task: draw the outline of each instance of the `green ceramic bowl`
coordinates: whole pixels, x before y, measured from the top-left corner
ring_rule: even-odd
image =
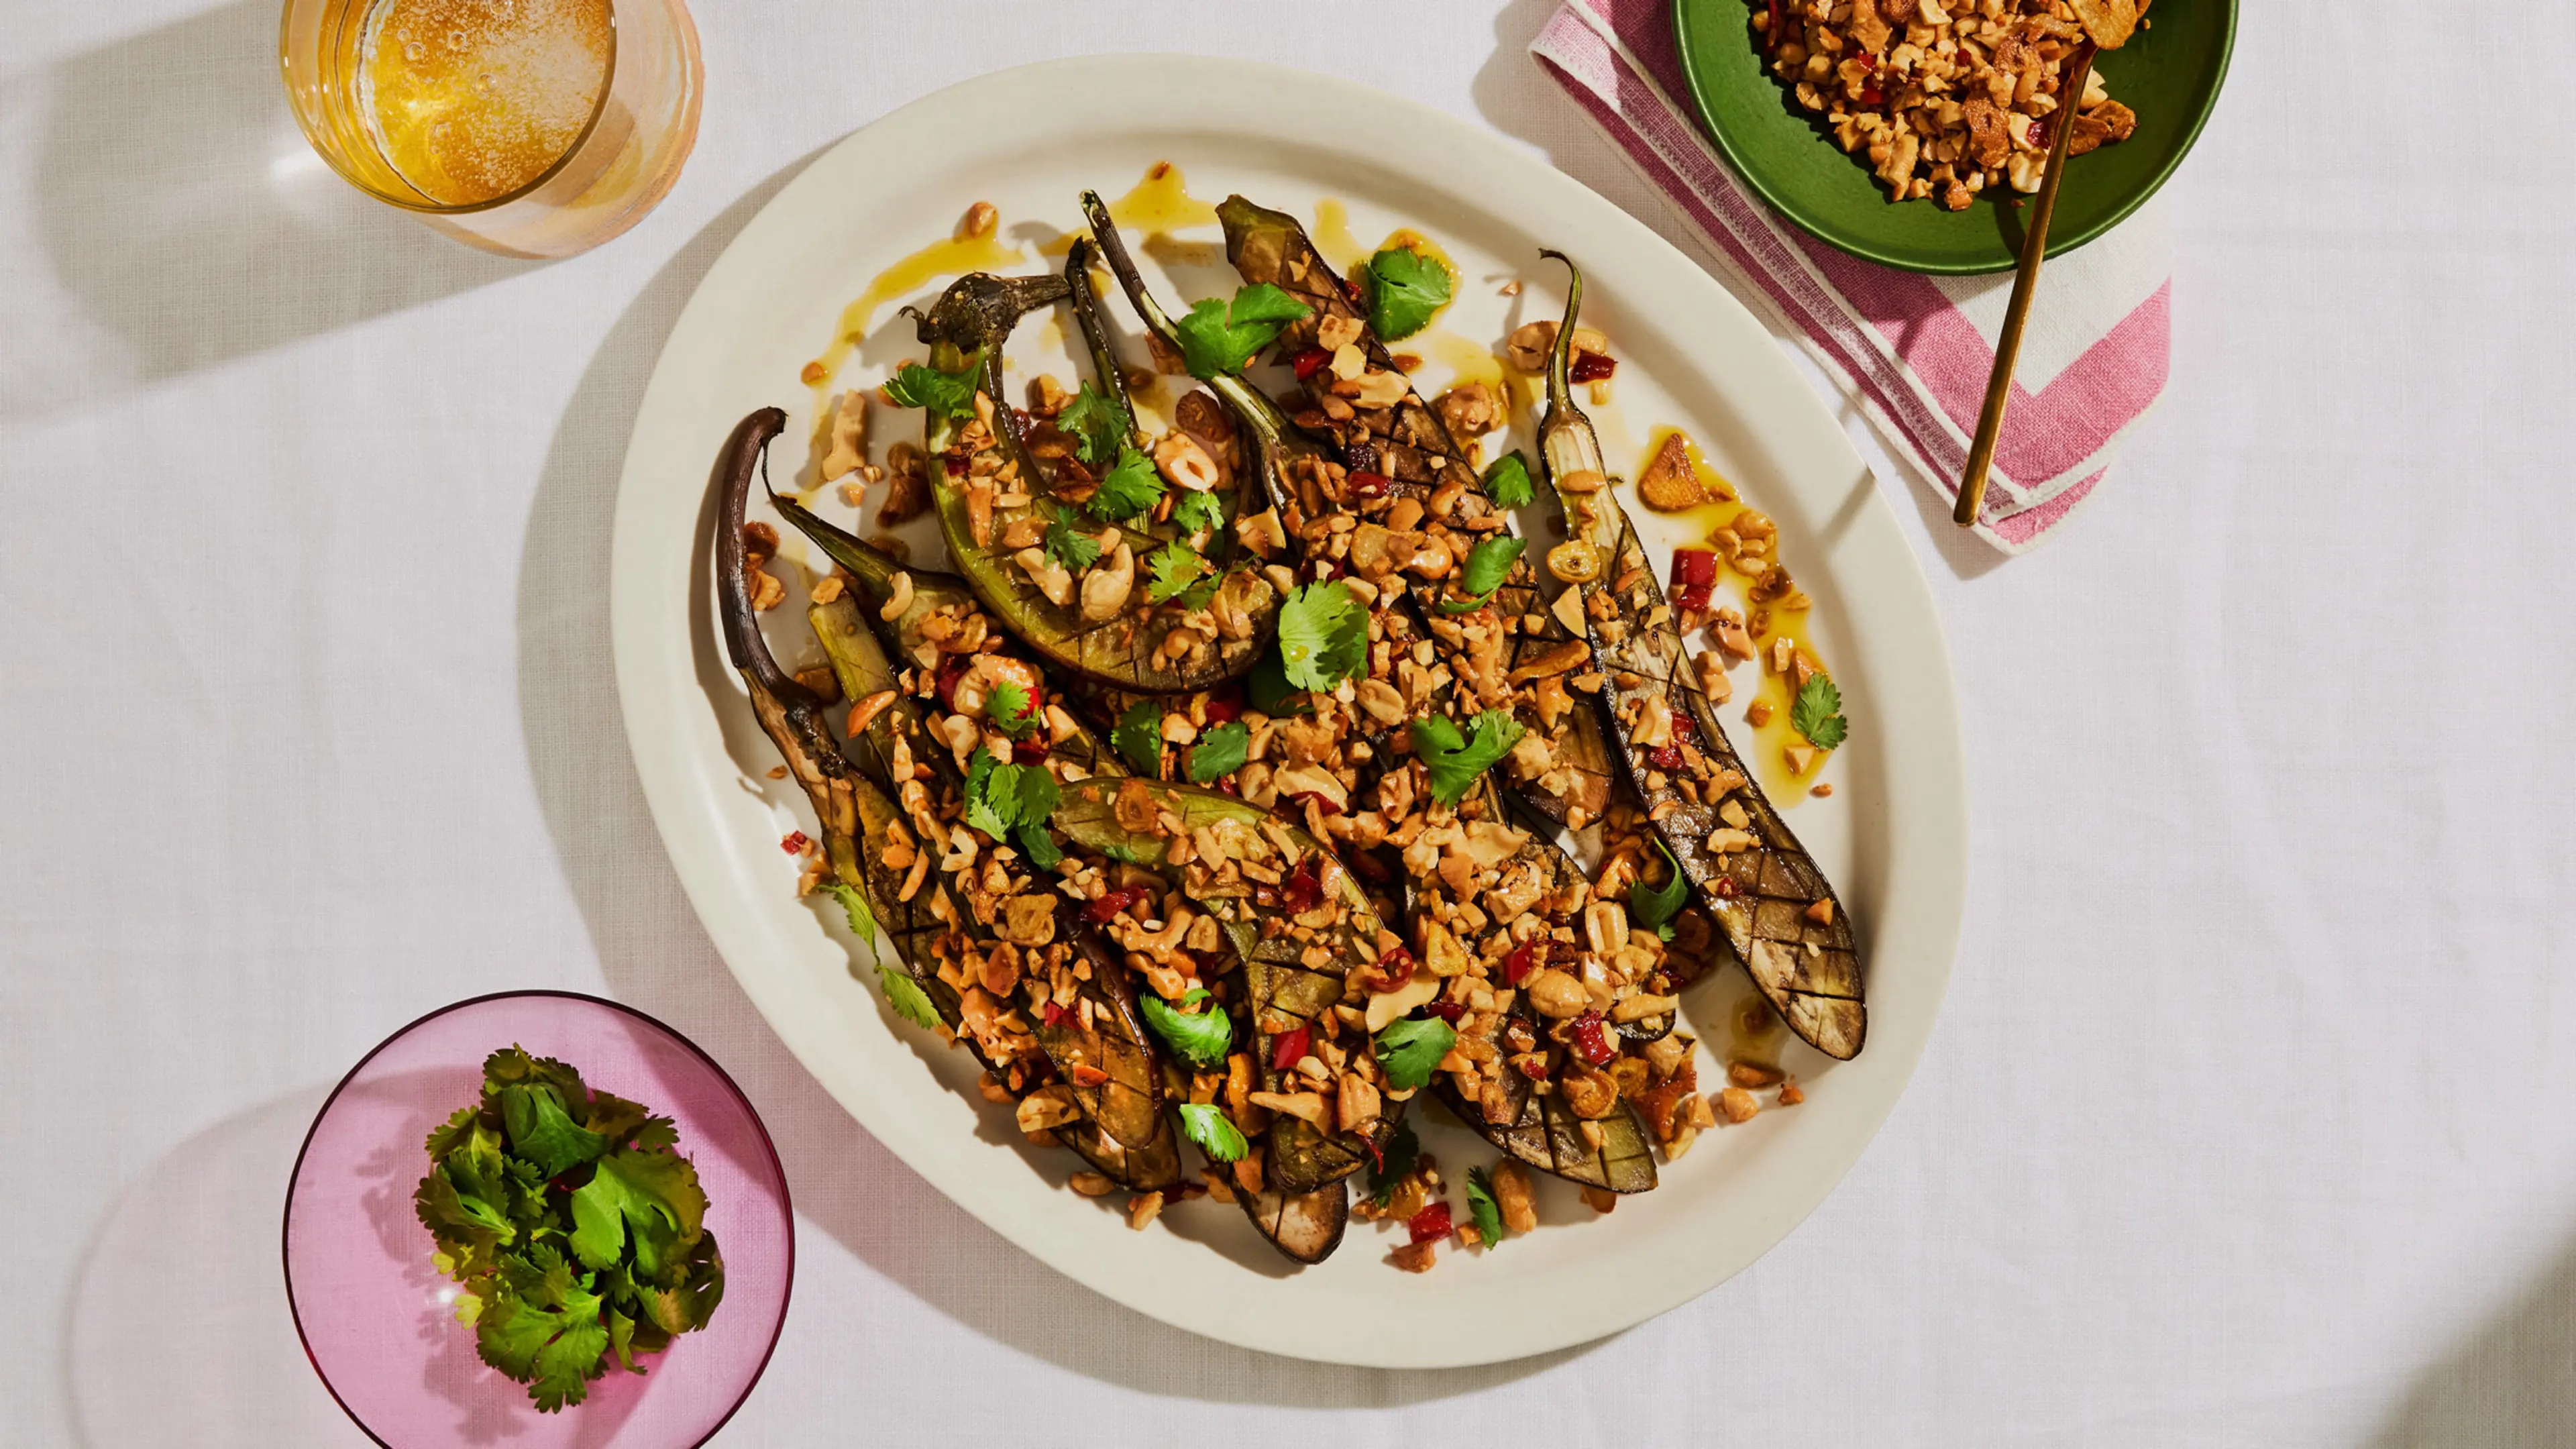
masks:
[[[2017,263],[2023,213],[1990,190],[1963,212],[1946,212],[1928,199],[1893,204],[1862,158],[1845,154],[1762,66],[1750,20],[1757,0],[1674,0],[1680,57],[1699,111],[1724,155],[1755,191],[1799,227],[1841,251],[1918,273],[1961,275],[2009,271]],[[2120,50],[2101,55],[2098,66],[2112,95],[2135,109],[2139,120],[2132,138],[2071,160],[2051,226],[2049,255],[2062,255],[2105,233],[2144,203],[2183,160],[2210,113],[2228,67],[2237,15],[2234,0],[2162,0],[2147,12],[2152,23]]]

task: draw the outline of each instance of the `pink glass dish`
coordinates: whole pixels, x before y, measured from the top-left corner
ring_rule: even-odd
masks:
[[[520,992],[477,998],[446,1007],[405,1027],[359,1062],[325,1102],[304,1143],[289,1187],[282,1244],[289,1299],[308,1356],[332,1395],[371,1438],[390,1447],[508,1444],[513,1449],[657,1449],[704,1444],[744,1402],[765,1367],[783,1324],[793,1278],[794,1238],[789,1192],[773,1145],[746,1097],[713,1059],[659,1021],[607,1000],[564,992]],[[647,1360],[641,1377],[612,1366],[583,1403],[551,1415],[537,1412],[525,1390],[478,1359],[472,1329],[453,1318],[454,1285],[431,1265],[432,1239],[413,1214],[412,1192],[429,1164],[422,1142],[431,1127],[478,1097],[485,1056],[511,1044],[573,1064],[593,1086],[642,1103],[677,1122],[678,1150],[696,1165],[726,1269],[725,1297],[709,1324]]]

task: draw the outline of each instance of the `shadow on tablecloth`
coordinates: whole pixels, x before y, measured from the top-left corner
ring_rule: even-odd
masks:
[[[1321,1365],[1222,1345],[1140,1315],[1056,1274],[959,1209],[872,1138],[800,1068],[740,990],[691,911],[655,832],[625,741],[613,675],[608,609],[610,526],[627,438],[655,359],[678,314],[720,251],[811,155],[759,183],[706,226],[650,282],[602,342],[559,427],[531,510],[518,595],[520,704],[533,781],[566,875],[615,996],[680,1028],[725,1065],[757,1105],[786,1166],[804,1229],[818,1228],[885,1277],[979,1334],[1078,1373],[1161,1396],[1295,1406],[1384,1407],[1469,1393],[1562,1363],[1583,1350],[1458,1371],[1384,1371]]]
[[[2416,1378],[2405,1399],[2372,1443],[2374,1449],[2536,1449],[2567,1444],[2576,1432],[2576,1246],[2571,1246],[2523,1298]]]
[[[241,0],[31,71],[0,76],[0,163],[26,200],[28,238],[9,238],[42,264],[0,271],[0,333],[17,344],[0,351],[0,418],[27,417],[73,401],[115,393],[501,280],[542,264],[502,259],[454,243],[346,185],[303,140],[281,87],[277,51],[279,0]]]
[[[328,1089],[318,1086],[281,1098],[197,1132],[144,1168],[103,1222],[82,1267],[64,1334],[64,1372],[82,1438],[96,1449],[190,1445],[363,1445],[368,1442],[327,1393],[305,1357],[288,1305],[279,1250],[284,1198],[296,1156]]]

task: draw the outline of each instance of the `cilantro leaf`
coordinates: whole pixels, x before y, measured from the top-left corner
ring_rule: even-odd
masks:
[[[1793,729],[1815,746],[1829,750],[1839,747],[1847,735],[1847,722],[1841,714],[1841,700],[1837,686],[1824,674],[1816,674],[1800,689],[1792,706],[1790,720]]]
[[[503,1088],[499,1096],[511,1152],[535,1164],[545,1177],[552,1178],[580,1164],[598,1158],[609,1146],[607,1139],[574,1122],[554,1087],[514,1085]]]
[[[1175,1009],[1157,996],[1139,992],[1139,1005],[1147,1025],[1179,1056],[1197,1068],[1211,1068],[1223,1065],[1232,1042],[1232,1024],[1223,1010],[1213,1008],[1195,1013]],[[1194,1006],[1207,1001],[1211,994],[1204,988],[1193,988],[1184,996],[1183,1006]]]
[[[1171,516],[1176,525],[1191,534],[1214,530],[1224,522],[1223,501],[1213,492],[1182,490],[1178,496]]]
[[[1050,521],[1044,543],[1046,552],[1069,571],[1078,573],[1096,563],[1102,552],[1102,546],[1096,538],[1079,532],[1071,526],[1071,515],[1059,511]]]
[[[1441,608],[1447,613],[1463,613],[1482,606],[1507,579],[1511,569],[1526,547],[1525,541],[1517,537],[1498,534],[1482,539],[1472,548],[1461,574],[1461,586],[1469,598],[1444,601]]]
[[[1131,706],[1121,717],[1111,733],[1111,744],[1139,776],[1158,777],[1161,760],[1162,740],[1160,730],[1163,713],[1160,705],[1149,698]]]
[[[1651,929],[1661,929],[1681,910],[1687,899],[1689,883],[1668,849],[1658,840],[1656,846],[1664,855],[1669,873],[1664,887],[1650,890],[1641,878],[1630,883],[1628,915],[1633,923]]]
[[[1419,1140],[1412,1121],[1408,1119],[1399,1122],[1382,1150],[1378,1164],[1372,1167],[1368,1191],[1374,1204],[1382,1208],[1390,1202],[1397,1184],[1418,1165],[1420,1153]]]
[[[1392,247],[1376,252],[1368,265],[1372,330],[1384,341],[1398,340],[1420,332],[1453,296],[1453,279],[1445,265],[1410,248]]]
[[[1016,767],[1017,777],[1015,782],[1017,803],[1015,822],[1023,826],[1043,827],[1046,820],[1054,814],[1060,802],[1060,790],[1054,777],[1043,764]]]
[[[1212,1162],[1231,1163],[1240,1160],[1250,1150],[1247,1141],[1222,1109],[1212,1104],[1185,1103],[1179,1107],[1183,1131]]]
[[[1514,451],[1497,458],[1485,471],[1482,482],[1491,500],[1499,507],[1509,509],[1528,505],[1534,499],[1534,483],[1526,460],[1520,452]]]
[[[1307,690],[1329,690],[1362,670],[1367,650],[1367,611],[1341,580],[1329,580],[1303,585],[1282,605],[1277,635],[1284,676],[1288,685]]]
[[[1280,650],[1275,644],[1264,652],[1246,677],[1247,699],[1252,708],[1275,718],[1312,713],[1312,708],[1303,691],[1295,688],[1288,683]]]
[[[1208,784],[1242,767],[1247,757],[1250,735],[1248,727],[1240,721],[1228,721],[1203,730],[1186,753],[1185,764],[1188,778],[1195,784]]]
[[[1456,1041],[1456,1033],[1448,1023],[1437,1018],[1396,1020],[1378,1033],[1374,1041],[1374,1054],[1386,1073],[1389,1083],[1398,1090],[1413,1090],[1425,1085]]]
[[[936,1031],[943,1025],[926,992],[910,977],[880,963],[878,969],[879,984],[887,999],[888,1004],[901,1018],[927,1030]]]
[[[1203,380],[1241,372],[1254,356],[1273,341],[1287,324],[1311,315],[1311,309],[1270,283],[1258,283],[1242,288],[1230,302],[1208,299],[1196,303],[1188,314],[1174,321],[1184,363],[1190,373]]]
[[[1206,561],[1193,549],[1177,539],[1166,544],[1149,558],[1149,579],[1146,592],[1149,602],[1160,603],[1182,594],[1198,581],[1207,570]]]
[[[936,417],[966,417],[975,414],[974,402],[982,365],[981,349],[967,358],[961,372],[952,373],[918,363],[907,363],[882,386],[887,400],[902,408],[920,408]]]
[[[1041,870],[1052,870],[1064,857],[1049,831],[1041,824],[1025,823],[1014,828],[1013,839],[1021,853],[1035,867]]]
[[[1504,1235],[1498,1201],[1494,1194],[1487,1169],[1475,1168],[1468,1173],[1466,1190],[1471,1213],[1482,1244],[1489,1248],[1498,1244]]]
[[[1132,422],[1125,407],[1116,399],[1100,392],[1086,379],[1073,399],[1067,402],[1056,417],[1057,426],[1075,438],[1077,454],[1084,464],[1098,464],[1117,456],[1128,436]]]
[[[986,698],[984,712],[987,718],[1008,737],[1016,741],[1028,737],[1043,718],[1034,708],[1025,689],[1016,683],[1005,680],[995,685]]]
[[[1441,715],[1413,721],[1410,734],[1416,753],[1426,765],[1433,795],[1444,804],[1454,806],[1469,792],[1478,777],[1508,754],[1526,731],[1506,710],[1494,709],[1477,714],[1470,722],[1473,738],[1463,737],[1455,723]]]
[[[978,748],[971,757],[964,792],[965,822],[998,843],[1006,837],[1017,810],[1016,778],[1017,766],[997,762],[986,749]]]
[[[601,1299],[589,1289],[587,1278],[576,1278],[552,1247],[539,1246],[506,1270],[477,1320],[478,1351],[485,1362],[519,1382],[531,1385],[532,1396],[540,1412],[555,1412],[586,1397],[588,1381],[604,1373],[609,1330],[601,1318]]]
[[[1130,446],[1121,450],[1115,464],[1102,478],[1084,506],[1096,516],[1122,522],[1134,519],[1150,510],[1166,491],[1166,485],[1148,458]]]
[[[849,883],[835,881],[826,884],[825,889],[833,895],[844,909],[849,929],[864,943],[874,945],[876,924],[873,912],[864,893],[857,887]]]
[[[662,1278],[679,1244],[694,1238],[702,1225],[707,1201],[690,1160],[667,1151],[620,1150],[600,1158],[591,1181],[571,1194],[574,1229],[567,1242],[582,1265],[596,1269],[618,1265],[631,1239],[637,1271],[650,1280]]]

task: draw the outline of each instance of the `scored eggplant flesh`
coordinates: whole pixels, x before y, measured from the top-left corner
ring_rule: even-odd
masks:
[[[1430,586],[1416,582],[1436,645],[1475,707],[1506,707],[1545,743],[1550,760],[1540,768],[1513,757],[1502,768],[1524,804],[1551,823],[1578,829],[1602,816],[1615,766],[1597,718],[1578,708],[1551,715],[1528,684],[1559,678],[1573,634],[1546,609],[1532,553],[1523,553],[1483,608],[1460,619],[1436,612]],[[1411,496],[1425,508],[1424,528],[1436,526],[1460,542],[1451,551],[1463,559],[1466,541],[1489,536],[1517,536],[1510,517],[1493,503],[1481,479],[1436,413],[1407,379],[1403,398],[1387,410],[1344,409],[1346,421],[1325,411],[1334,374],[1317,367],[1302,382],[1306,404],[1289,415],[1299,428],[1333,440],[1343,468],[1388,479],[1384,500]],[[1246,282],[1273,284],[1307,306],[1313,315],[1288,325],[1277,344],[1283,358],[1316,346],[1316,330],[1327,315],[1354,323],[1369,368],[1403,376],[1355,298],[1294,218],[1235,195],[1218,206],[1230,260]],[[1477,649],[1467,626],[1509,629],[1509,657],[1494,665]],[[1357,498],[1328,500],[1358,514]]]
[[[873,768],[877,788],[898,796],[920,787],[916,767],[928,767],[933,779],[958,785],[952,752],[928,729],[916,703],[897,690],[889,649],[909,655],[928,641],[923,628],[935,613],[975,602],[960,580],[908,569],[789,500],[772,494],[772,504],[849,572],[860,593],[874,603],[874,649],[855,642],[871,625],[847,593],[810,615],[838,678],[853,701],[895,689],[896,703],[881,711],[862,742],[856,767],[830,740],[818,707],[811,711],[813,732],[843,774]],[[1092,1006],[1087,1026],[1076,1016],[1033,1028],[1032,1035],[1107,1148],[1146,1149],[1170,1135],[1155,1055],[1127,975],[1070,901],[1042,886],[1052,903],[1056,938],[1070,943],[1090,963],[1079,992]],[[734,570],[727,599],[739,594],[748,613],[748,591],[739,574],[743,548],[738,522],[760,451],[784,419],[757,413],[743,425],[719,462],[726,474],[730,554],[720,553],[719,568]],[[989,949],[998,938],[989,903],[970,890],[955,920]],[[866,848],[854,848],[847,881],[864,878]],[[908,591],[911,603],[892,620],[882,618],[887,606]],[[735,648],[761,644],[754,621],[748,641],[728,640]],[[810,702],[813,694],[784,675],[786,685]],[[1096,752],[1085,749],[1076,758],[1096,764]],[[900,762],[907,762],[904,781],[893,778]],[[945,879],[931,890],[948,891]]]
[[[1570,350],[1582,294],[1581,273],[1561,253],[1546,251],[1571,273],[1566,313],[1556,334],[1547,381],[1548,406],[1540,427],[1542,471],[1566,518],[1569,546],[1592,549],[1588,579],[1578,584],[1595,669],[1606,677],[1598,700],[1602,718],[1657,831],[1757,986],[1797,1035],[1829,1056],[1848,1060],[1862,1049],[1867,1031],[1864,974],[1849,914],[1731,744],[1713,706],[1686,665],[1681,635],[1629,517],[1619,503],[1593,427],[1571,397]],[[1700,780],[1726,786],[1687,794],[1679,786],[1680,770],[1659,770],[1650,755],[1665,748],[1703,756]],[[1719,806],[1730,791],[1749,821],[1740,831],[1721,822]],[[1684,720],[1697,739],[1678,738]]]
[[[1289,1194],[1269,1186],[1257,1192],[1235,1191],[1238,1202],[1261,1235],[1284,1255],[1301,1264],[1312,1265],[1324,1261],[1340,1246],[1349,1218],[1349,1190],[1345,1181],[1337,1180],[1302,1194]]]

